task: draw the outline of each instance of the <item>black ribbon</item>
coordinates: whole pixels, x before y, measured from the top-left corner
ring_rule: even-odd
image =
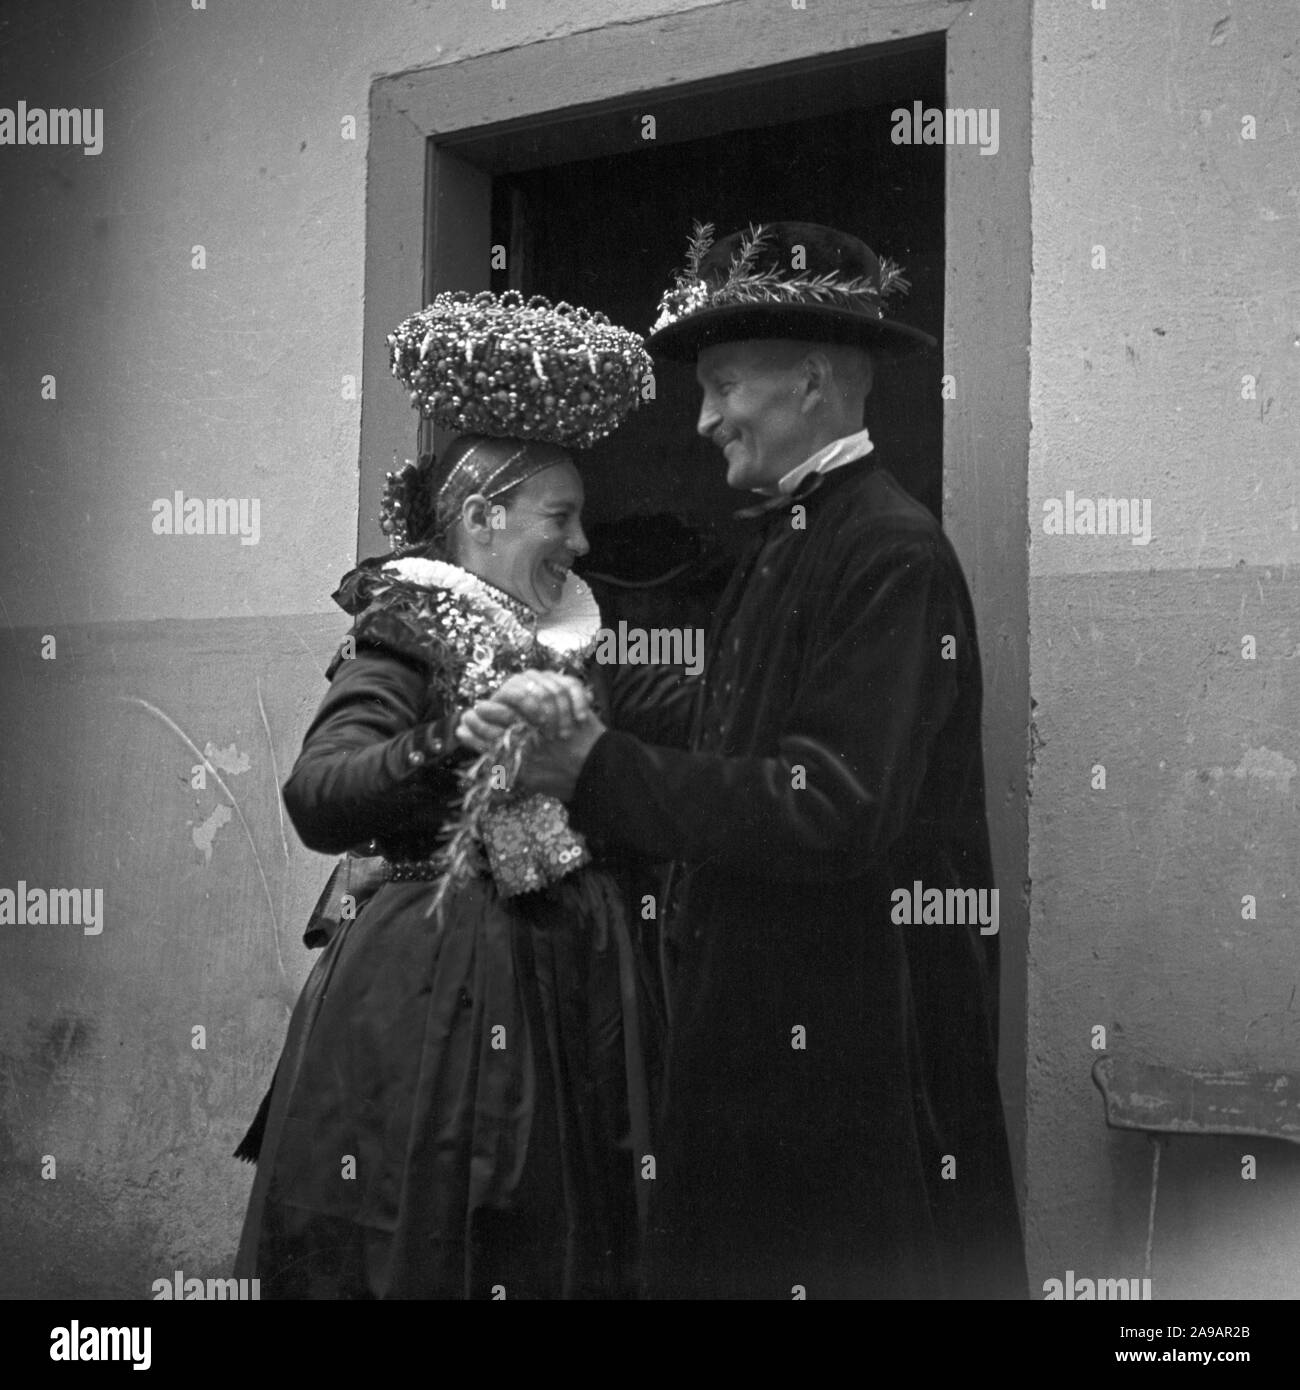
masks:
[[[814,492],[824,481],[826,474],[814,472],[805,476],[791,493],[780,495],[766,499],[762,502],[737,510],[733,515],[738,519],[749,519],[761,517],[775,510],[792,505]]]

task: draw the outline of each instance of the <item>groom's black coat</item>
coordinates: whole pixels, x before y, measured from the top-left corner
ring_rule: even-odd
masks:
[[[624,668],[615,680],[612,726],[591,750],[570,809],[574,823],[595,840],[678,866],[667,922],[672,1030],[663,1122],[655,1158],[656,1231],[651,1291],[672,1297],[863,1297],[1026,1296],[1020,1234],[995,1066],[997,938],[968,925],[901,925],[892,920],[894,889],[992,888],[980,735],[982,683],[972,606],[956,556],[935,519],[881,468],[858,462],[827,474],[805,498],[766,513],[721,602],[699,680],[653,668]]]

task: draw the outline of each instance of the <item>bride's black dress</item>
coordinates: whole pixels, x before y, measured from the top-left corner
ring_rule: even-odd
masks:
[[[357,617],[351,641],[330,666],[331,685],[283,793],[303,843],[329,854],[359,849],[387,860],[386,877],[354,914],[339,911],[337,925],[300,998],[255,1140],[261,1154],[236,1266],[239,1277],[260,1277],[262,1298],[590,1298],[634,1295],[642,1160],[648,1148],[643,1052],[651,1012],[618,867],[591,862],[537,891],[504,898],[489,872],[477,873],[452,894],[441,917],[426,915],[436,884],[422,875],[460,795],[449,733],[464,697],[527,665],[581,669],[584,654],[569,638],[542,648],[524,609],[454,567],[417,563],[413,581],[368,561],[347,577],[335,598]]]

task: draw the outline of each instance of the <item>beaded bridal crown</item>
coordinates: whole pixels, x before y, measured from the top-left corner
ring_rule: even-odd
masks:
[[[458,291],[439,294],[430,306],[406,319],[388,338],[393,375],[407,387],[413,405],[443,428],[459,432],[545,441],[565,447],[585,448],[612,432],[640,401],[642,385],[653,369],[640,335],[612,324],[604,315],[562,302],[554,306],[540,294],[526,301],[516,290],[503,293]]]

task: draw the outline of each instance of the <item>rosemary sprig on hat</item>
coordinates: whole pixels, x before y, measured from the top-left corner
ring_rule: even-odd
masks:
[[[714,225],[695,223],[689,240],[686,269],[676,275],[674,286],[661,298],[654,333],[701,309],[744,303],[820,303],[871,307],[879,318],[884,316],[883,300],[896,293],[907,293],[911,287],[900,265],[887,258],[880,258],[878,276],[847,277],[835,272],[813,275],[787,273],[774,264],[763,270],[756,267],[759,254],[771,236],[765,224],[751,224],[741,238],[739,250],[732,258],[725,281],[714,287],[700,277],[700,265],[714,241]]]

